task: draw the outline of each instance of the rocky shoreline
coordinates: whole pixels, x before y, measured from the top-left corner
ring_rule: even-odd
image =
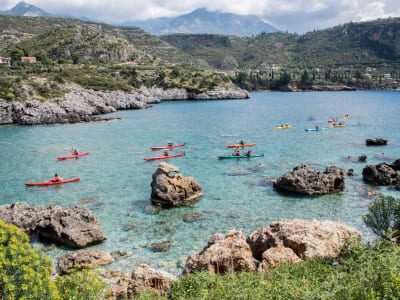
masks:
[[[7,102],[0,99],[0,125],[14,124],[25,125],[63,124],[83,122],[102,121],[97,115],[112,113],[118,110],[133,109],[143,109],[152,107],[152,104],[156,104],[162,101],[181,100],[209,100],[232,99],[248,99],[250,94],[246,91],[238,89],[218,89],[202,92],[195,90],[189,90],[182,88],[167,89],[155,88],[150,89],[142,87],[139,92],[109,91],[97,91],[86,89],[76,84],[67,84],[66,87],[69,91],[64,98],[51,99],[51,101],[43,101],[35,100],[23,102]]]

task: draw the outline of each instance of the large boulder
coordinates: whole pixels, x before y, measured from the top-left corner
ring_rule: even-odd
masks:
[[[344,177],[345,179],[345,170],[341,168],[333,166],[327,167],[324,172],[308,167],[305,165],[301,165],[294,168],[292,172],[289,172],[278,178],[274,183],[274,187],[281,189],[286,191],[315,196],[339,192],[343,190],[345,186]]]
[[[269,227],[263,227],[258,230],[253,232],[247,239],[247,243],[248,243],[252,251],[253,255],[257,260],[261,260],[262,258],[263,253],[268,249],[272,247],[276,247],[278,242],[277,239]]]
[[[78,251],[70,252],[62,256],[58,260],[58,267],[61,273],[64,274],[70,273],[75,267],[79,269],[87,268],[89,265],[91,268],[95,268],[99,266],[108,264],[114,261],[113,257],[109,254],[105,252],[99,250],[91,249],[83,250]]]
[[[320,221],[316,220],[288,219],[284,219],[273,223],[270,226],[272,233],[280,240],[285,247],[290,248],[301,258],[324,257],[334,257],[338,256],[347,240],[356,237],[360,237],[360,233],[343,222],[336,222],[325,220]]]
[[[367,165],[363,170],[363,179],[368,182],[378,185],[396,185],[400,183],[400,158],[391,164],[383,163],[375,165]]]
[[[49,206],[39,206],[31,207],[25,203],[15,203],[10,205],[4,205],[0,206],[0,219],[3,219],[6,223],[13,224],[29,234],[36,231],[42,238],[74,248],[80,248],[95,244],[107,239],[106,235],[101,231],[100,222],[88,208],[72,207],[62,208],[54,204]]]
[[[257,269],[256,261],[254,260],[250,246],[246,242],[246,238],[242,232],[236,231],[230,231],[227,235],[217,234],[213,235],[203,250],[192,254],[187,259],[185,268],[183,273],[187,274],[199,271],[206,271],[212,274],[221,274],[230,272],[249,271],[253,271]]]
[[[387,140],[380,138],[373,138],[371,139],[367,139],[366,141],[366,145],[369,146],[378,146],[387,145]]]
[[[152,189],[151,198],[152,203],[164,207],[178,207],[187,205],[201,198],[203,194],[200,185],[191,177],[185,177],[180,174],[176,174],[170,177],[169,173],[174,172],[179,172],[179,168],[165,163],[161,163],[152,177],[153,179],[151,185]]]
[[[258,268],[259,273],[260,272],[268,272],[270,266],[275,266],[281,263],[299,263],[302,261],[292,249],[285,247],[281,246],[277,247],[271,248],[262,253],[262,260]]]

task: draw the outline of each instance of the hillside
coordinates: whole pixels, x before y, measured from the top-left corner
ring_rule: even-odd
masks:
[[[215,68],[227,69],[242,68],[258,68],[263,65],[279,65],[289,67],[311,68],[321,66],[330,66],[335,67],[353,65],[363,65],[396,62],[400,62],[400,18],[386,19],[360,23],[350,23],[334,27],[329,29],[310,32],[303,35],[299,35],[279,32],[267,34],[263,33],[254,37],[241,38],[232,36],[179,34],[167,35],[160,37],[166,42],[175,46],[185,52],[190,53],[206,61]]]
[[[205,8],[201,8],[186,14],[171,18],[164,17],[160,18],[150,19],[143,21],[125,23],[124,25],[132,25],[137,26],[153,34],[157,35],[175,33],[196,33],[219,34],[243,36],[249,36],[258,34],[262,32],[271,32],[278,31],[274,27],[260,19],[259,17],[252,15],[239,15],[230,13],[214,12],[209,11]]]

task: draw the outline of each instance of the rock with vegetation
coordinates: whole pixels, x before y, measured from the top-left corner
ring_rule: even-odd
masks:
[[[165,163],[160,163],[156,171],[152,177],[153,179],[151,185],[152,189],[151,198],[152,203],[164,207],[175,207],[188,205],[202,197],[202,190],[199,184],[191,176],[185,177],[180,173],[170,177],[169,173],[174,172],[179,172],[179,168]]]
[[[346,175],[344,169],[333,166],[327,167],[324,172],[308,167],[305,165],[301,165],[294,168],[292,172],[289,172],[278,178],[274,183],[274,187],[285,191],[314,196],[318,196],[326,194],[341,192],[345,186],[344,180]]]
[[[367,139],[366,141],[366,145],[371,146],[378,146],[387,145],[387,140],[380,138],[374,138],[372,139]]]
[[[383,163],[375,165],[367,165],[363,170],[363,179],[368,182],[377,185],[396,185],[400,183],[400,159],[396,159],[392,164]]]
[[[236,231],[231,231],[227,234],[216,234],[212,236],[202,251],[193,253],[188,257],[183,274],[188,274],[199,271],[206,271],[212,274],[222,274],[231,272],[250,271],[256,270],[257,266],[250,247],[246,242],[246,238],[242,232]]]
[[[90,267],[91,268],[95,268],[99,266],[106,265],[111,263],[115,260],[111,255],[105,252],[99,250],[93,249],[83,250],[70,252],[62,256],[58,260],[58,268],[62,274],[66,274],[71,272],[77,269],[82,269]]]
[[[86,208],[72,207],[62,208],[54,204],[49,206],[39,206],[31,207],[25,203],[18,202],[13,204],[0,206],[0,218],[7,223],[12,224],[20,228],[27,233],[32,233],[36,232],[44,239],[74,248],[82,248],[90,245],[95,244],[107,239],[106,235],[101,231],[100,224],[98,220],[90,210]]]

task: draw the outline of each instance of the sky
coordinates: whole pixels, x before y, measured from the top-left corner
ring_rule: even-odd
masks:
[[[66,14],[74,16],[84,16],[109,23],[120,23],[160,17],[172,17],[190,12],[198,8],[206,8],[211,11],[217,11],[241,14],[251,14],[256,15],[281,30],[292,32],[302,33],[316,29],[321,29],[353,21],[365,21],[374,19],[400,16],[400,0],[178,0],[71,0],[67,1],[53,0],[26,0],[26,2],[37,6],[51,13],[58,14]],[[19,2],[18,0],[0,0],[0,9],[9,9]]]

